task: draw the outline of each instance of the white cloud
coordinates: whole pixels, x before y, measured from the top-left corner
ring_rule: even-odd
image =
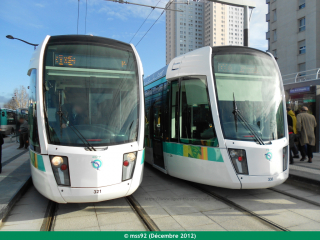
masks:
[[[45,5],[38,3],[36,4],[35,5],[35,6],[43,8],[44,6],[45,8]]]

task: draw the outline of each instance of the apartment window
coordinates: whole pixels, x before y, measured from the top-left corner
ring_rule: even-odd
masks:
[[[299,18],[299,32],[305,31],[306,25],[305,27],[306,22],[305,18],[301,18],[300,20]]]
[[[273,21],[277,21],[277,10],[275,10],[277,9],[273,10]]]
[[[304,73],[300,73],[299,76],[302,76],[306,74],[305,72],[306,70],[306,63],[300,63],[302,64],[298,64],[298,72],[302,72]]]
[[[299,9],[301,9],[305,8],[305,0],[298,0],[299,2]]]
[[[277,30],[273,30],[273,41],[277,41]]]
[[[306,45],[305,40],[301,41],[299,43],[299,54],[303,54],[306,53]]]

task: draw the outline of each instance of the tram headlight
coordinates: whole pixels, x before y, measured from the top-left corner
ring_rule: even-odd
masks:
[[[241,149],[229,149],[229,155],[233,164],[234,167],[237,173],[240,174],[248,175],[248,168],[246,154],[245,150]]]
[[[51,161],[51,162],[53,166],[58,167],[62,165],[63,163],[63,158],[59,156],[54,156]]]
[[[133,175],[136,161],[137,153],[138,152],[132,152],[130,153],[124,154],[123,161],[122,182],[123,181],[125,181],[131,179]]]
[[[70,186],[70,176],[69,171],[68,158],[63,156],[50,156],[50,160],[54,176],[58,185],[66,186]]]

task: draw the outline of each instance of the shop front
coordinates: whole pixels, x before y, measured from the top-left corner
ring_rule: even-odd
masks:
[[[286,96],[286,102],[288,107],[290,106],[293,111],[294,111],[296,115],[300,112],[302,107],[305,106],[308,108],[308,112],[316,117],[317,123],[318,126],[320,125],[319,113],[320,101],[319,94],[316,93],[319,92],[320,86],[302,86],[304,87],[290,88],[291,89],[286,88],[285,92]],[[317,127],[315,130],[316,138],[316,145],[314,150],[315,152],[319,152],[319,136],[318,127]]]

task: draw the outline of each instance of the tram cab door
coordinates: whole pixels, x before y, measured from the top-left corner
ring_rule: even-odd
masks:
[[[155,101],[152,107],[151,114],[151,125],[150,134],[152,138],[153,142],[153,153],[154,165],[155,165],[163,169],[165,169],[163,153],[163,138],[162,127],[161,121],[163,121],[161,114],[161,101]]]

